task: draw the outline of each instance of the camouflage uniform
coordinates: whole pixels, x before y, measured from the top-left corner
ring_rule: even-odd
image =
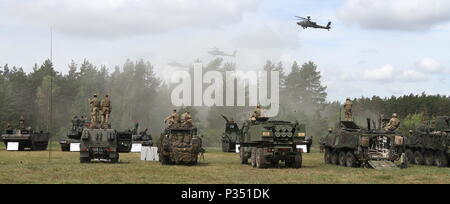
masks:
[[[347,121],[352,121],[352,107],[353,105],[351,100],[349,99],[347,99],[344,105],[345,119]]]
[[[91,107],[91,128],[93,128],[97,127],[97,123],[100,121],[98,119],[101,106],[101,102],[98,99],[96,95],[94,95],[94,98],[90,99],[89,98],[89,103]]]
[[[21,116],[19,120],[19,129],[23,130],[24,128],[25,130],[25,120],[23,116]]]
[[[394,113],[388,124],[386,125],[385,130],[388,131],[395,131],[400,125],[400,121],[397,117],[397,114]]]
[[[181,116],[183,123],[183,125],[188,126],[192,126],[193,124],[193,120],[190,114],[188,113],[190,112],[186,112]]]
[[[110,114],[112,109],[111,108],[111,102],[108,95],[105,95],[105,97],[101,102],[102,117],[102,121],[101,122],[102,126],[109,126],[110,120]]]
[[[257,106],[252,115],[251,120],[255,120],[261,117],[262,117],[262,110],[260,105],[257,105]]]
[[[167,117],[164,122],[167,124],[167,122],[169,127],[173,125],[178,123],[180,119],[178,114],[177,113],[175,109],[172,114]]]

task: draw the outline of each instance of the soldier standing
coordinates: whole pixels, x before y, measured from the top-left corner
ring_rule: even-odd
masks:
[[[347,98],[345,104],[344,103],[345,119],[347,121],[352,121],[353,116],[352,115],[352,109],[353,105],[351,99],[349,98]]]
[[[400,124],[400,119],[399,121],[398,116],[395,112],[392,116],[392,117],[387,125],[386,124],[385,130],[388,131],[394,131],[399,128]]]
[[[21,129],[21,130],[25,129],[25,120],[24,116],[20,116],[19,123],[19,129]]]
[[[104,98],[101,102],[102,117],[102,121],[101,122],[102,126],[107,126],[109,127],[111,109],[111,102],[107,93]]]
[[[91,128],[97,128],[98,119],[99,115],[100,107],[101,109],[101,104],[99,100],[98,99],[96,94],[95,93],[92,99],[88,99],[91,107]]]
[[[182,115],[183,121],[183,125],[188,126],[192,126],[193,122],[193,120],[190,114],[191,113],[187,111]]]

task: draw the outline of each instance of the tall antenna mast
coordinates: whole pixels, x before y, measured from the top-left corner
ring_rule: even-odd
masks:
[[[49,161],[51,161],[52,153],[52,113],[53,103],[52,105],[53,99],[53,90],[52,92],[53,86],[53,71],[54,73],[53,66],[53,34],[52,27],[50,27],[50,60],[52,67],[50,74],[50,91],[49,98],[50,96],[49,103],[49,126],[48,130],[49,136],[49,147],[48,145],[49,151]]]

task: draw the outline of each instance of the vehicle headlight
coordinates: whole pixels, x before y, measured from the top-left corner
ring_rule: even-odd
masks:
[[[304,133],[298,133],[298,136],[301,137],[305,137],[307,135]]]
[[[271,135],[270,132],[263,132],[262,135],[263,136],[267,137]]]

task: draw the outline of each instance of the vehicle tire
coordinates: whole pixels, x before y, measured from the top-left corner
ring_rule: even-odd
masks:
[[[334,165],[338,165],[339,163],[339,152],[336,150],[334,150],[331,154],[331,163]]]
[[[432,150],[429,150],[425,152],[424,157],[424,161],[425,165],[429,166],[433,166],[435,162],[434,153]]]
[[[328,148],[325,149],[324,158],[324,163],[327,164],[332,164],[332,154],[330,149]]]
[[[447,167],[448,165],[448,159],[445,153],[438,151],[440,152],[436,152],[436,154],[434,158],[435,158],[435,165],[439,167]]]
[[[423,154],[419,151],[415,151],[414,154],[414,164],[419,165],[423,165],[424,163],[424,159]]]
[[[298,169],[302,167],[302,154],[301,152],[297,152],[294,158],[294,160],[292,166],[294,168]]]
[[[256,148],[252,148],[251,155],[250,159],[251,157],[251,163],[252,167],[256,167]]]
[[[160,156],[160,161],[162,165],[169,165],[170,163],[170,161],[168,157],[166,156]]]
[[[88,157],[80,157],[80,163],[90,163],[91,161],[92,160]]]
[[[344,151],[340,151],[339,154],[339,165],[342,166],[346,166],[346,152]]]
[[[256,151],[256,167],[259,168],[266,168],[267,162],[265,157],[264,156],[263,148],[257,148]]]
[[[227,142],[222,142],[222,151],[225,152],[230,152],[230,144]]]
[[[241,147],[240,150],[240,163],[243,164],[248,164],[248,159],[245,155],[244,148]]]
[[[414,162],[414,153],[411,149],[407,149],[405,152],[405,153],[407,157],[408,162],[409,164],[413,164]]]
[[[352,151],[348,151],[346,154],[346,166],[348,167],[355,168],[357,165],[357,160],[353,152]]]

